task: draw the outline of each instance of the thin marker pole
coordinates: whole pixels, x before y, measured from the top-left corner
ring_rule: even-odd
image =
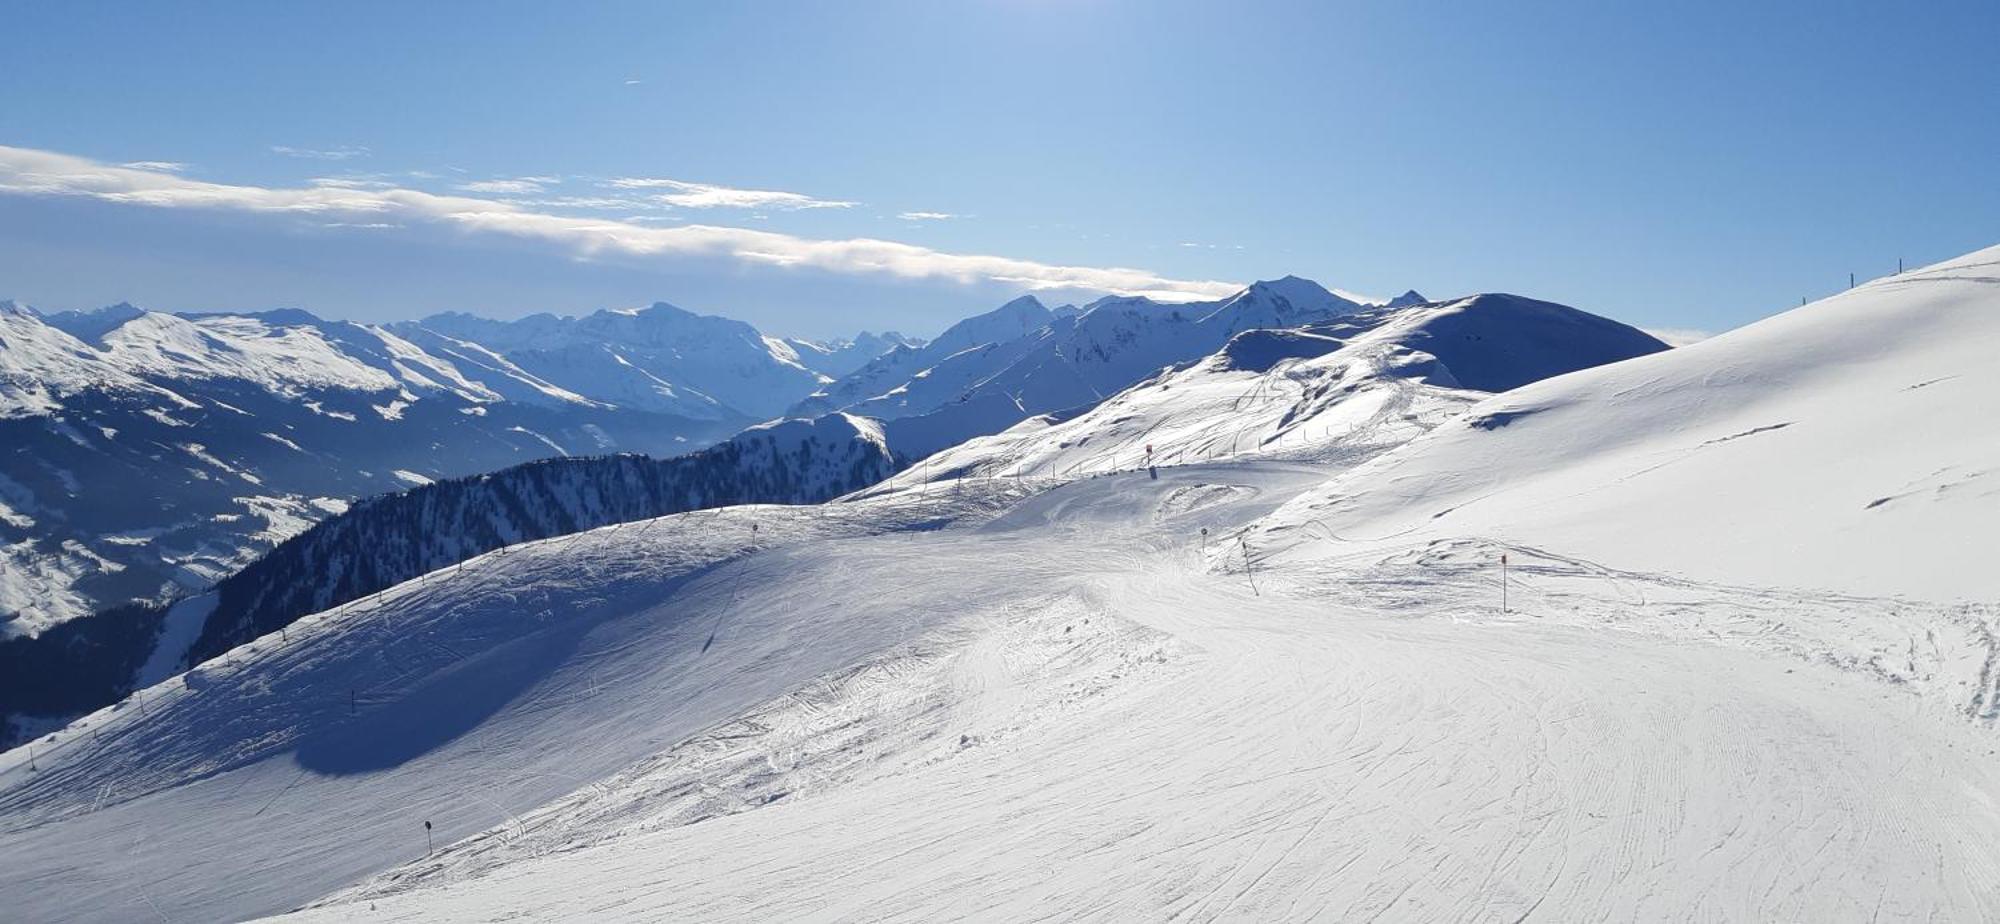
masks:
[[[434,851],[434,846],[432,838],[432,823],[427,819],[424,824],[427,848],[426,857],[430,856]]]
[[[1508,559],[1507,554],[1503,552],[1500,559],[1502,575],[1503,605],[1503,615],[1509,611],[1508,596],[1508,577],[1507,573]]]
[[[1243,535],[1239,533],[1239,543],[1245,558],[1246,576],[1253,591],[1253,595],[1261,596],[1255,584],[1254,577],[1254,568],[1250,553],[1247,547],[1247,541]]]

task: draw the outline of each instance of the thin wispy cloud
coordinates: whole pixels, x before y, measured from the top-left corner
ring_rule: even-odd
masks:
[[[396,185],[375,175],[361,176],[318,177],[307,180],[312,186],[325,188],[354,189],[385,189],[392,188]]]
[[[560,177],[538,176],[530,176],[507,179],[496,179],[463,183],[453,187],[458,190],[468,192],[514,195],[523,195],[539,193],[548,186],[560,183]]]
[[[754,264],[852,274],[969,282],[991,281],[1031,289],[1078,289],[1182,301],[1226,296],[1241,288],[1232,282],[1174,279],[1136,268],[1069,266],[992,255],[948,253],[906,243],[876,239],[814,239],[755,229],[696,224],[656,228],[636,221],[551,214],[495,199],[439,194],[404,188],[368,189],[327,186],[280,188],[205,182],[160,172],[134,169],[48,151],[0,146],[0,194],[80,197],[135,206],[309,216],[324,222],[442,227],[456,231],[543,242],[581,257],[620,256],[628,258],[721,258]]]
[[[358,146],[344,146],[327,149],[309,149],[278,145],[269,148],[273,153],[296,158],[320,160],[341,161],[368,156],[371,152],[369,148]]]
[[[181,173],[186,171],[191,165],[179,162],[147,160],[124,163],[120,166],[132,169],[168,173]]]
[[[654,204],[644,199],[608,196],[547,196],[535,198],[510,197],[500,200],[515,206],[549,208],[612,211],[636,211],[656,208]]]
[[[829,208],[850,208],[859,204],[851,201],[822,199],[794,192],[737,188],[662,178],[626,177],[611,180],[607,185],[612,188],[638,190],[666,189],[670,191],[652,196],[658,202],[676,207],[697,209],[718,208],[794,210]]]
[[[956,214],[930,211],[909,211],[900,213],[897,217],[906,221],[938,221],[949,220],[962,217]]]

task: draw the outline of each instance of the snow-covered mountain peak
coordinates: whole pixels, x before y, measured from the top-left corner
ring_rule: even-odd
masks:
[[[1291,274],[1276,279],[1255,281],[1245,291],[1267,293],[1283,297],[1305,299],[1309,300],[1323,298],[1332,295],[1331,291],[1312,280]]]
[[[146,314],[144,310],[124,301],[117,304],[94,309],[62,311],[43,316],[43,320],[50,325],[86,342],[97,344],[105,334],[130,321]]]
[[[641,307],[618,309],[606,309],[597,313],[635,317],[657,322],[675,322],[702,317],[702,316],[665,301],[656,301],[648,305]]]
[[[1427,303],[1429,300],[1414,289],[1410,289],[1388,301],[1383,307],[1398,308]]]
[[[1340,296],[1314,281],[1293,275],[1288,275],[1279,279],[1254,282],[1239,294],[1221,303],[1226,306],[1249,300],[1283,301],[1303,310],[1323,310],[1330,311],[1351,310],[1360,307],[1359,303]]]
[[[1047,325],[1054,315],[1033,295],[1022,295],[988,312],[964,319],[951,326],[928,345],[928,352],[935,356],[947,356],[981,344],[1008,342]]]
[[[343,324],[347,322],[330,322],[302,308],[276,308],[258,311],[215,313],[186,313],[179,316],[195,321],[213,318],[251,318],[269,326],[286,327],[321,327],[330,324]]]
[[[1201,319],[1201,324],[1214,326],[1226,334],[1261,328],[1288,328],[1323,321],[1360,310],[1365,306],[1337,295],[1315,282],[1295,276],[1288,276],[1281,279],[1256,282],[1238,294],[1213,305],[1214,309]]]
[[[1129,295],[1107,295],[1086,303],[1076,310],[1076,315],[1082,317],[1103,310],[1112,310],[1153,307],[1158,307],[1163,304],[1145,296]]]

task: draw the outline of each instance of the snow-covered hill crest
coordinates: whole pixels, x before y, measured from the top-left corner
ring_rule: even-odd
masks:
[[[2000,574],[1987,565],[2000,534],[2000,393],[2000,369],[1989,356],[2000,329],[2000,247],[1868,283],[1830,298],[1671,352],[1524,386],[1475,406],[1464,417],[1300,500],[1271,519],[1263,534],[1276,555],[1306,558],[1337,553],[1325,535],[1406,543],[1474,537],[1587,555],[1607,566],[1749,585],[1837,589],[1858,594],[1973,600],[2000,597]]]

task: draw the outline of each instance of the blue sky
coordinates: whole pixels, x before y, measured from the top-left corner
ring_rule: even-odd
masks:
[[[328,316],[383,320],[454,309],[502,317],[663,301],[749,320],[773,332],[821,336],[889,327],[923,335],[1030,286],[1067,301],[1110,290],[1198,296],[1290,272],[1365,295],[1510,291],[1563,302],[1651,328],[1726,329],[1895,267],[1944,258],[2000,240],[2000,97],[1992,54],[2000,4],[1214,3],[995,0],[969,3],[517,4],[14,4],[0,18],[0,295],[57,310],[124,300],[179,311],[301,306]]]

